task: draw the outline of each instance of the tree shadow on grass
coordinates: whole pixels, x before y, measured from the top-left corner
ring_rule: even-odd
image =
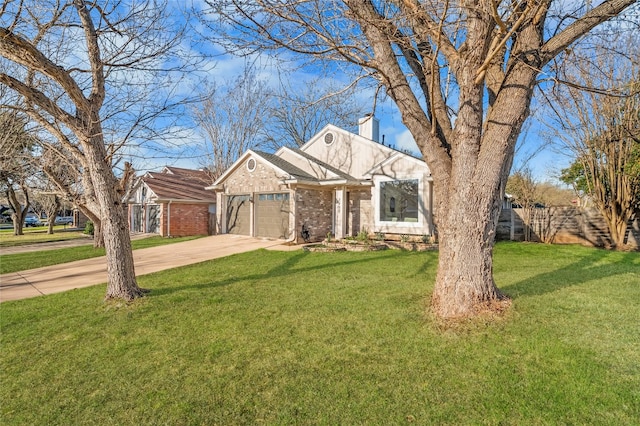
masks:
[[[301,251],[292,256],[286,258],[283,262],[276,264],[266,272],[239,275],[220,280],[212,279],[205,282],[201,281],[190,285],[180,285],[157,288],[153,288],[148,297],[156,297],[183,291],[188,290],[208,289],[216,287],[221,287],[231,285],[240,281],[250,281],[261,280],[267,278],[284,278],[291,275],[305,273],[313,273],[321,270],[352,265],[364,264],[385,259],[387,260],[403,256],[402,252],[389,251],[382,255],[379,254],[371,257],[363,257],[359,256],[355,259],[346,259],[342,261],[334,262],[328,262],[307,267],[295,268],[305,257],[312,255],[318,255],[303,251]],[[194,265],[182,267],[185,268],[193,267]],[[252,265],[247,265],[249,271]]]
[[[520,297],[535,296],[556,292],[565,288],[604,278],[612,278],[619,274],[636,273],[640,275],[637,264],[640,257],[637,253],[616,253],[598,249],[591,252],[577,261],[554,270],[538,274],[501,288],[509,297],[516,299]],[[620,256],[619,260],[612,262],[600,263],[613,255]]]

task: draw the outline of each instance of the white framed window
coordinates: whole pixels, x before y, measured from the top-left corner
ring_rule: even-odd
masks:
[[[247,170],[251,172],[255,170],[256,166],[256,160],[252,158],[250,158],[247,162],[246,164]]]
[[[380,182],[378,192],[378,221],[383,222],[410,223],[418,223],[419,219],[420,183],[419,179],[400,179],[398,180],[389,180]]]
[[[378,175],[373,177],[372,200],[374,229],[394,233],[427,233],[430,222],[428,209],[425,204],[429,202],[429,196],[425,191],[429,189],[428,182],[423,174],[406,173],[393,176]]]

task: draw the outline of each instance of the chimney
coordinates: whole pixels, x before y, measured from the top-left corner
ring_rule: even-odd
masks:
[[[364,117],[358,120],[359,130],[359,135],[366,138],[374,141],[379,143],[379,121],[371,115],[373,114],[369,114]]]

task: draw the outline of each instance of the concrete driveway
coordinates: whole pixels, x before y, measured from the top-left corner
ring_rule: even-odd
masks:
[[[225,234],[133,251],[136,274],[138,276],[172,268],[196,263],[235,254],[263,248],[281,250],[294,250],[301,247],[283,245],[283,241],[268,240]],[[105,283],[107,279],[106,257],[100,257],[57,265],[0,275],[0,302],[22,299]]]

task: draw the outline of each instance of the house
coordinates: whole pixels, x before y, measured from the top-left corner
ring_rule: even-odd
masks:
[[[354,134],[332,125],[327,126],[298,149],[283,147],[273,154],[252,150],[246,152],[208,188],[216,191],[217,219],[221,232],[302,242],[302,229],[308,230],[312,240],[321,240],[329,234],[339,238],[364,232],[371,233],[429,235],[434,234],[433,217],[433,184],[429,168],[424,161],[380,143],[378,121],[370,116],[359,120],[359,134]]]
[[[212,183],[209,173],[202,170],[193,170],[174,167],[166,167],[160,172],[148,172],[137,181],[127,202],[128,206],[129,226],[131,232],[157,233],[162,236],[178,236],[211,235],[216,232],[215,220],[216,204],[215,195],[204,188]]]

